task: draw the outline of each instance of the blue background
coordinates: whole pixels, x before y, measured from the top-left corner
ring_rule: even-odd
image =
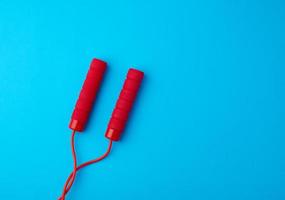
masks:
[[[283,1],[248,0],[234,1],[229,0],[153,1],[149,0],[139,1],[130,0],[120,1],[20,1],[0,0],[0,125],[1,129],[0,150],[0,199],[57,200],[65,180],[72,168],[69,140],[70,132],[68,125],[73,108],[92,57],[100,58],[108,62],[109,66],[86,131],[75,139],[80,162],[99,156],[105,151],[108,142],[103,136],[128,68],[133,66],[144,71],[146,76],[123,138],[116,144],[109,158],[98,164],[81,171],[68,199],[88,200],[92,199],[149,200],[195,199],[244,200],[278,200],[285,199],[285,92],[285,22],[285,5]]]

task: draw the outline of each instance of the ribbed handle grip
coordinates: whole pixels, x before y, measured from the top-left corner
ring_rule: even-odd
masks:
[[[119,99],[118,99],[114,110],[113,111],[112,116],[109,122],[107,130],[105,136],[110,139],[115,141],[119,140],[122,132],[123,131],[127,121],[129,112],[130,112],[136,97],[138,91],[142,80],[144,75],[144,73],[138,70],[134,69],[129,69],[127,76],[122,89],[120,93]]]
[[[69,126],[69,128],[70,128],[76,131],[83,131],[88,120],[95,99],[101,83],[107,65],[106,62],[102,61],[98,59],[93,59],[91,63],[90,67],[83,85],[78,99],[76,103],[75,108],[73,112]]]

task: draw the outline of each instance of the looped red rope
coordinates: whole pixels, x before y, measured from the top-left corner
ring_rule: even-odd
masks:
[[[111,150],[112,146],[112,140],[110,140],[107,151],[101,156],[93,160],[91,160],[82,164],[78,166],[77,165],[77,161],[75,147],[75,141],[74,143],[75,137],[75,131],[72,132],[71,140],[71,144],[73,161],[73,167],[74,165],[73,171],[69,176],[65,183],[63,191],[61,197],[57,200],[65,200],[65,197],[71,188],[75,180],[76,175],[79,170],[85,167],[100,161],[107,157],[109,154]]]

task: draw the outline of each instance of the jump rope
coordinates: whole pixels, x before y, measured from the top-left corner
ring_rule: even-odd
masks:
[[[124,84],[117,101],[107,128],[105,133],[105,137],[109,140],[109,144],[107,149],[104,154],[97,158],[78,165],[77,160],[75,148],[75,136],[77,132],[82,132],[84,129],[88,120],[95,99],[104,75],[105,71],[106,71],[107,63],[101,60],[95,58],[92,61],[85,80],[84,82],[74,109],[69,126],[72,131],[71,138],[71,146],[73,161],[73,170],[68,177],[65,183],[63,188],[62,193],[58,200],[65,200],[67,194],[70,190],[75,180],[77,174],[79,170],[85,167],[100,161],[107,157],[110,152],[112,147],[113,141],[118,141],[123,131],[127,121],[129,113],[131,110],[144,75],[144,73],[136,69],[130,68],[128,71]]]

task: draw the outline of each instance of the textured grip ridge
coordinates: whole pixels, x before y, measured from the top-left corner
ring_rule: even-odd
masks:
[[[85,127],[92,109],[94,101],[96,97],[96,95],[100,87],[101,82],[103,78],[104,73],[106,69],[107,64],[103,61],[98,59],[93,59],[92,61],[81,90],[80,93],[79,97],[76,103],[75,108],[73,112],[69,126],[72,129],[76,131],[83,131]]]
[[[115,141],[119,140],[122,132],[123,131],[127,121],[129,113],[131,110],[137,94],[140,87],[140,85],[144,75],[144,73],[138,70],[130,68],[129,70],[125,81],[116,104],[115,109],[114,109],[110,120],[108,126],[105,136],[110,139]]]

